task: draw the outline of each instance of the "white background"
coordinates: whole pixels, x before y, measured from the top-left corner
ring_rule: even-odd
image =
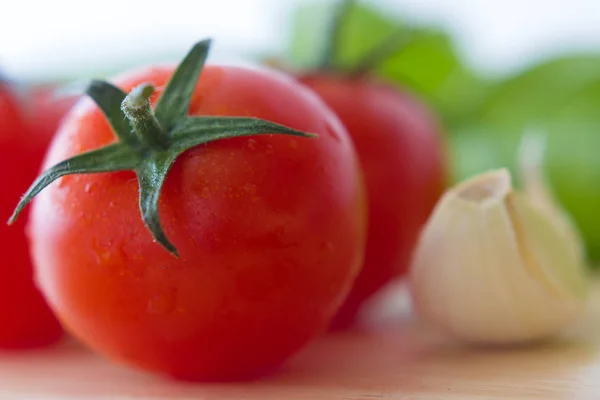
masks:
[[[177,59],[186,52],[193,41],[209,35],[215,39],[213,54],[222,59],[243,57],[247,54],[283,49],[286,44],[285,29],[294,6],[304,0],[160,0],[77,0],[36,1],[32,0],[4,0],[2,6],[2,22],[0,26],[0,69],[6,74],[21,78],[53,78],[99,71],[136,60],[145,59],[152,61],[162,56]],[[566,51],[600,49],[600,0],[362,0],[375,4],[390,6],[395,12],[407,14],[412,18],[440,24],[450,29],[464,54],[474,67],[488,73],[506,73],[544,57]]]

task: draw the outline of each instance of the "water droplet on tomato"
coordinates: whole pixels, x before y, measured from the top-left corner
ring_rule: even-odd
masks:
[[[293,149],[296,149],[298,144],[296,140],[291,140],[289,144],[289,147]]]
[[[246,147],[251,150],[256,150],[257,146],[257,143],[255,139],[248,139],[247,142]]]
[[[101,249],[98,244],[96,239],[92,239],[91,245],[92,253],[94,254],[94,258],[97,265],[101,265],[102,261],[102,259],[100,256],[102,250]]]
[[[90,182],[86,184],[84,188],[85,193],[91,193],[94,189],[95,184],[91,182]]]
[[[176,305],[176,290],[171,288],[162,292],[157,293],[151,296],[148,301],[147,308],[147,312],[151,314],[162,315],[167,314],[171,312],[175,309]]]
[[[257,190],[257,186],[253,184],[249,183],[246,183],[243,187],[243,189],[246,193],[251,194],[255,194]]]
[[[112,240],[103,241],[101,242],[96,239],[92,239],[91,246],[94,256],[95,261],[97,265],[106,265],[107,262],[109,262],[112,256],[113,247],[112,246]]]
[[[267,145],[266,148],[265,153],[268,154],[273,154],[274,152],[273,146],[271,145]]]
[[[206,185],[201,191],[201,197],[206,199],[207,198],[210,196],[210,190]]]

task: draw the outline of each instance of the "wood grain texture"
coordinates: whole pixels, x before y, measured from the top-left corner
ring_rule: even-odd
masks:
[[[427,330],[411,318],[405,307],[388,316],[374,329],[369,331],[329,335],[315,342],[296,356],[277,374],[260,381],[227,385],[221,384],[196,385],[179,383],[114,366],[73,343],[65,343],[55,348],[24,353],[0,353],[0,399],[83,399],[123,399],[278,400],[376,400],[380,399],[413,400],[530,399],[591,399],[600,399],[600,284],[597,285],[587,316],[555,342],[533,347],[479,350],[463,348]]]

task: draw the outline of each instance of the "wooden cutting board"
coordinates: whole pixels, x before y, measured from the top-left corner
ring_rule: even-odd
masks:
[[[411,316],[406,304],[382,319],[375,330],[329,335],[315,342],[292,359],[278,374],[257,382],[233,384],[186,384],[139,373],[112,365],[72,342],[49,349],[24,353],[0,354],[0,399],[65,399],[124,399],[279,400],[321,399],[326,400],[420,399],[424,400],[447,399],[539,399],[600,400],[600,284],[599,280],[586,317],[554,343],[534,347],[490,350],[477,350],[462,348],[420,326]]]

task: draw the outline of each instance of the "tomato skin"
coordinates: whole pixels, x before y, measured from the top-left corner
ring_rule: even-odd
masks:
[[[71,109],[77,100],[79,96],[71,95],[66,95],[58,96],[56,91],[58,87],[53,84],[37,84],[29,87],[26,99],[27,105],[25,112],[30,129],[34,132],[45,135],[50,139],[53,137],[66,113]]]
[[[187,151],[173,165],[162,190],[159,211],[165,233],[178,249],[181,258],[175,258],[153,241],[139,214],[137,182],[132,172],[65,176],[45,189],[34,199],[30,229],[39,283],[54,310],[71,333],[99,353],[125,364],[187,380],[214,381],[246,379],[259,376],[275,368],[327,327],[328,323],[344,299],[361,267],[366,239],[366,205],[361,172],[352,143],[337,117],[311,92],[285,76],[269,72],[209,65],[204,68],[189,108],[192,115],[255,116],[320,135],[317,139],[277,135],[262,135],[216,141]],[[100,110],[87,98],[77,105],[56,137],[45,162],[46,167],[75,154],[111,143],[115,138]],[[152,82],[161,91],[173,70],[169,67],[153,67],[118,77],[114,82],[126,91],[143,82]]]
[[[441,130],[432,114],[412,96],[373,79],[349,79],[336,74],[310,73],[297,77],[300,81],[312,89],[334,110],[348,130],[359,156],[366,183],[369,207],[368,236],[364,266],[350,294],[331,325],[333,329],[346,328],[355,323],[358,311],[363,303],[392,279],[405,275],[419,230],[426,220],[446,185],[445,158]]]
[[[27,211],[11,226],[0,224],[0,240],[2,244],[4,260],[0,276],[0,349],[19,349],[37,347],[53,344],[62,337],[63,331],[35,284],[33,278],[33,268],[26,236],[25,227],[29,212]],[[3,172],[2,196],[0,196],[0,209],[6,221],[22,195],[37,175],[47,149],[62,114],[68,106],[59,109],[52,103],[46,103],[33,106],[33,102],[22,102],[8,84],[0,83],[0,161]],[[36,120],[37,116],[44,113],[54,115],[53,119]]]

